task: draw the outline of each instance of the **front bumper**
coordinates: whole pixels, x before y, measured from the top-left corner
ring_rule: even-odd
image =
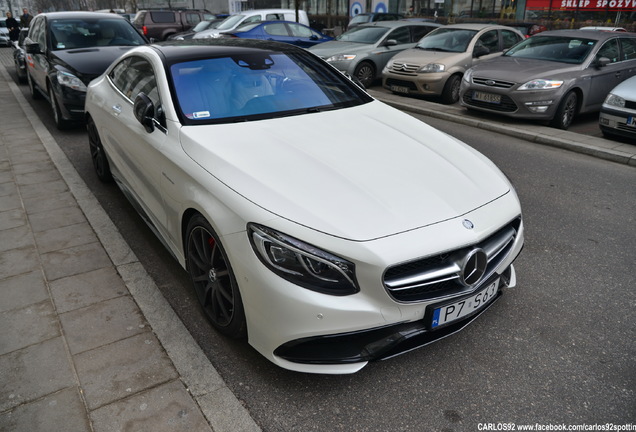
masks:
[[[430,307],[422,320],[362,331],[334,335],[320,336],[296,340],[283,344],[275,350],[274,355],[291,362],[310,364],[348,364],[365,363],[370,361],[387,359],[413,350],[449,336],[463,329],[493,305],[503,293],[500,288],[495,298],[484,307],[468,317],[436,330],[430,329]],[[514,267],[510,266],[502,275],[497,277],[504,281],[504,286],[516,278]]]
[[[602,106],[599,117],[599,126],[602,131],[607,134],[620,136],[633,139],[636,138],[636,126],[634,125],[634,120],[636,117],[636,110],[618,110]]]
[[[476,110],[495,113],[513,118],[547,120],[550,120],[554,117],[560,102],[565,93],[564,89],[560,88],[555,90],[531,91],[519,91],[472,84],[468,84],[463,80],[460,89],[460,105]],[[500,98],[498,102],[480,100],[477,96],[481,94],[496,96]]]
[[[58,86],[55,90],[58,103],[63,118],[67,120],[80,122],[84,120],[85,114],[84,108],[85,106],[86,92],[76,90],[63,86]]]
[[[394,92],[408,94],[414,94],[426,96],[438,96],[442,94],[445,85],[451,74],[447,72],[419,74],[415,75],[400,75],[389,72],[383,73],[382,82],[383,87]]]
[[[338,374],[354,373],[370,361],[388,358],[414,349],[443,338],[462,329],[486,309],[478,309],[475,316],[465,316],[447,326],[431,330],[431,305],[446,304],[474,293],[486,286],[484,282],[500,278],[499,296],[503,287],[514,287],[517,283],[512,263],[519,254],[524,244],[523,223],[519,223],[517,234],[507,253],[478,285],[464,291],[418,300],[401,300],[392,298],[383,283],[385,270],[415,258],[435,255],[476,244],[490,237],[502,227],[519,217],[517,196],[512,192],[456,220],[446,221],[423,229],[352,246],[349,242],[333,239],[329,245],[308,238],[319,234],[308,231],[303,235],[293,234],[314,244],[320,244],[336,255],[355,263],[360,292],[352,295],[337,297],[311,291],[285,281],[263,266],[252,250],[243,231],[224,237],[240,287],[248,323],[248,338],[251,345],[272,362],[286,369],[309,373]],[[485,231],[457,229],[465,216]],[[288,225],[273,226],[271,220],[269,226],[283,232]]]

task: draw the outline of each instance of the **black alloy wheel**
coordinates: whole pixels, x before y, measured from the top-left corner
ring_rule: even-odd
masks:
[[[360,63],[355,70],[354,75],[360,82],[365,88],[369,88],[373,83],[375,79],[375,67],[369,62],[364,61]]]
[[[100,181],[105,182],[109,182],[113,180],[108,160],[104,151],[104,149],[95,124],[93,119],[90,116],[87,121],[87,131],[88,135],[91,159],[94,167],[95,172]]]
[[[561,129],[567,130],[571,124],[577,112],[578,96],[574,91],[569,91],[565,96],[559,105],[555,115],[551,122],[551,126]]]
[[[189,273],[199,301],[208,319],[215,328],[225,335],[235,338],[245,337],[247,333],[244,310],[238,286],[225,250],[207,220],[202,215],[196,215],[190,220],[187,230],[186,257],[186,266]]]

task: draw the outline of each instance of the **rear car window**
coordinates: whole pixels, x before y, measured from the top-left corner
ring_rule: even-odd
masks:
[[[150,13],[153,22],[158,23],[174,23],[175,21],[175,15],[173,12],[167,11],[154,11]]]

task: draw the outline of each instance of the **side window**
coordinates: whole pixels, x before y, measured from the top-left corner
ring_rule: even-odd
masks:
[[[205,12],[203,14],[203,20],[208,21],[214,20],[216,17],[217,16],[212,14]]]
[[[311,29],[302,26],[297,24],[294,24],[290,23],[288,25],[291,31],[291,35],[296,37],[309,38],[314,34]]]
[[[609,58],[611,63],[614,63],[620,60],[619,55],[619,45],[618,38],[614,38],[609,40],[605,42],[596,55],[596,60],[602,57]]]
[[[508,49],[510,48],[521,40],[520,36],[514,32],[507,30],[502,30],[503,50]]]
[[[284,15],[282,14],[275,13],[271,13],[266,15],[266,20],[270,21],[279,20],[284,20]]]
[[[198,13],[187,13],[186,16],[186,22],[190,25],[195,25],[201,21],[200,17]]]
[[[435,29],[437,27],[421,26],[412,26],[411,29],[413,36],[413,42],[417,42],[423,37],[431,31]]]
[[[284,23],[280,22],[282,23],[277,23],[267,24],[264,29],[267,34],[277,36],[289,36],[287,29]]]
[[[408,27],[401,27],[396,29],[395,29],[387,36],[385,40],[392,40],[390,39],[396,40],[398,45],[401,44],[406,44],[411,43],[410,31]]]
[[[497,30],[492,30],[487,32],[480,36],[477,43],[481,43],[484,46],[489,49],[490,53],[494,53],[500,51],[499,46]]]
[[[156,107],[160,107],[160,99],[156,83],[156,79],[154,71],[149,62],[141,57],[134,56],[125,59],[114,67],[109,76],[114,85],[129,99],[133,101],[139,93],[143,92],[152,100]]]
[[[172,23],[176,22],[174,13],[169,11],[154,11],[150,12],[152,20],[155,23]]]
[[[636,38],[620,38],[622,46],[623,52],[623,60],[632,60],[636,59]]]
[[[38,19],[32,26],[32,31],[29,32],[29,36],[32,41],[39,44],[41,49],[46,49],[44,34],[44,19]]]
[[[109,75],[110,80],[117,89],[123,93],[125,93],[126,82],[128,78],[126,74],[130,58],[126,58],[117,64],[112,70]]]
[[[262,21],[260,15],[255,15],[247,18],[241,23],[241,25],[249,23],[258,22]]]

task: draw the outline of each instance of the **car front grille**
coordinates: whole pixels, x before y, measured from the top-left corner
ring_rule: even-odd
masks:
[[[489,87],[508,89],[515,85],[515,83],[506,81],[489,79],[480,77],[473,77],[472,80],[473,84],[482,85]]]
[[[630,109],[636,109],[636,101],[626,100],[625,101],[625,108]]]
[[[417,90],[417,87],[415,83],[408,81],[399,80],[399,79],[388,78],[386,81],[386,85],[390,87],[390,86],[394,86],[405,87],[411,90]]]
[[[466,91],[462,97],[463,102],[467,105],[476,107],[483,108],[494,111],[505,112],[514,112],[517,110],[517,106],[513,100],[509,96],[505,95],[501,95],[501,100],[499,104],[475,100],[472,97],[472,91]]]
[[[416,73],[420,66],[419,65],[403,63],[404,62],[393,62],[393,63],[389,70],[397,74],[405,74],[412,75]]]
[[[480,278],[480,282],[487,280],[498,266],[507,258],[511,251],[521,224],[521,219],[517,218],[484,240],[476,244],[440,254],[411,261],[388,268],[384,275],[383,281],[389,295],[398,302],[416,302],[446,297],[474,291],[479,282],[473,286],[467,286],[461,283],[462,263],[470,253],[476,249],[482,249],[487,255],[487,265],[484,275]]]

